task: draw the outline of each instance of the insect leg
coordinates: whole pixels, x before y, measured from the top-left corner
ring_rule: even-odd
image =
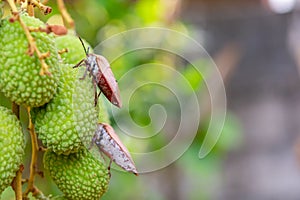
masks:
[[[80,78],[80,80],[84,80],[87,74],[87,70],[86,68],[83,76],[83,77]]]
[[[108,169],[109,173],[109,177],[111,177],[111,173],[110,169],[111,169],[112,160],[111,158],[109,164]]]
[[[101,90],[97,96],[97,91],[95,94],[95,106],[96,106],[101,93],[102,93]]]
[[[97,97],[98,99],[100,97],[101,91],[100,91]]]
[[[73,68],[77,68],[77,67],[81,66],[81,65],[85,59],[82,59],[81,61],[74,66],[73,67]]]
[[[95,80],[93,79],[94,93],[95,94],[94,101],[96,107],[97,105],[98,99],[97,88],[97,84]]]
[[[104,155],[102,151],[100,151],[100,154],[104,162],[106,163],[106,160]]]

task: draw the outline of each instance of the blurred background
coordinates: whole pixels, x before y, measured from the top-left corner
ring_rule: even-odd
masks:
[[[216,64],[224,81],[227,99],[227,114],[223,128],[216,144],[207,156],[200,159],[198,155],[207,131],[211,115],[210,98],[202,74],[209,76],[210,71],[205,69],[211,67],[211,61],[206,57],[197,55],[181,41],[169,39],[176,49],[185,50],[205,72],[201,73],[191,67],[187,60],[171,53],[157,50],[144,50],[127,53],[115,60],[111,65],[116,78],[119,79],[130,70],[144,64],[157,63],[170,66],[186,78],[192,89],[188,88],[186,92],[194,92],[204,100],[199,102],[201,118],[193,142],[180,158],[163,168],[136,176],[113,169],[109,190],[102,199],[171,200],[250,200],[254,199],[271,200],[284,199],[295,200],[300,198],[300,84],[299,76],[300,64],[300,2],[296,0],[128,0],[70,0],[65,2],[69,12],[75,21],[77,32],[94,47],[102,41],[114,35],[133,28],[154,27],[164,27],[188,35],[204,47]],[[131,152],[146,152],[161,149],[175,136],[182,112],[174,94],[161,86],[146,85],[136,90],[130,98],[128,107],[129,115],[117,111],[111,121],[123,141]],[[118,127],[117,120],[129,117],[138,125],[144,127],[144,139],[125,136]],[[163,128],[153,137],[146,138],[155,130],[155,124],[149,113],[149,109],[158,103],[166,110],[167,118]],[[172,80],[171,74],[145,70],[137,76],[130,77],[132,84],[141,80]],[[60,193],[46,174],[46,179],[37,178],[37,185],[47,194]],[[103,55],[108,58],[113,57],[126,49],[127,41],[119,41],[112,49],[101,49]],[[59,13],[54,2],[49,0],[49,4],[54,10],[50,16],[39,16],[45,21]],[[119,82],[122,97],[126,95],[125,83]],[[163,161],[169,155],[162,155],[158,160],[147,160],[147,163]],[[2,199],[10,199],[11,188],[2,195]],[[146,41],[158,35],[143,37]],[[109,111],[112,117],[113,111],[109,106]],[[139,165],[139,161],[133,157]]]

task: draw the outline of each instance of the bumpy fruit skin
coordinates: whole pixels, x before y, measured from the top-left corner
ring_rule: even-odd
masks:
[[[50,51],[50,57],[45,59],[45,60],[49,67],[49,72],[53,75],[49,76],[45,75],[41,77],[40,73],[41,65],[36,53],[32,56],[27,55],[28,47],[28,42],[23,30],[18,21],[11,23],[7,19],[1,21],[0,26],[0,84],[1,91],[12,101],[18,104],[33,107],[37,107],[43,105],[51,100],[56,91],[59,78],[58,55],[53,36],[45,33],[37,32],[31,32],[32,36],[35,38],[36,44],[40,52],[43,53]],[[30,27],[40,27],[44,26],[44,23],[38,19],[23,14],[21,17],[25,24]]]
[[[12,181],[15,176],[24,155],[24,138],[19,121],[16,117],[11,111],[4,107],[0,106],[0,195],[4,189],[10,185]]]
[[[58,49],[62,49],[67,48],[68,52],[61,54],[61,57],[65,64],[66,63],[71,64],[74,66],[79,62],[86,57],[84,49],[80,41],[76,36],[72,34],[68,34],[68,35],[61,36],[55,38],[55,42],[57,46]],[[99,97],[98,103],[99,111],[98,122],[110,123],[109,117],[105,106],[103,101]],[[83,39],[82,39],[86,48],[90,47],[90,45]],[[93,49],[89,48],[89,53],[92,53]],[[81,67],[84,68],[84,67],[85,66]]]
[[[57,48],[61,50],[62,49],[67,48],[68,52],[61,54],[61,57],[64,62],[70,64],[75,65],[79,62],[86,57],[86,55],[83,47],[79,39],[75,35],[69,34],[70,35],[66,35],[58,37],[55,40],[55,42],[57,46]],[[86,48],[88,48],[90,45],[84,40],[83,39]],[[89,53],[91,53],[91,48],[90,51]]]
[[[61,191],[63,192],[66,199],[77,200],[99,200],[102,195],[107,191],[109,182],[109,173],[106,167],[89,153],[87,149],[83,148],[78,152],[73,154],[67,155],[58,155],[51,151],[47,151],[44,155],[44,164],[45,168],[50,172],[50,175]]]
[[[94,105],[94,90],[91,79],[87,77],[83,80],[78,79],[83,76],[81,75],[85,68],[77,69],[73,69],[71,65],[61,65],[61,78],[56,95],[54,97],[48,104],[40,108],[36,108],[32,113],[35,126],[39,138],[47,148],[58,154],[66,154],[77,152],[83,145],[88,146],[92,139],[97,123],[97,110]]]

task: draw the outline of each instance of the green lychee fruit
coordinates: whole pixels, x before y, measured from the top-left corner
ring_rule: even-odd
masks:
[[[0,195],[4,189],[10,185],[13,179],[16,175],[16,171],[18,170],[21,163],[24,153],[24,137],[21,128],[20,123],[15,115],[8,109],[4,107],[0,106]]]
[[[35,52],[32,56],[27,55],[28,47],[28,41],[22,28],[18,21],[11,23],[6,19],[1,21],[0,26],[0,85],[0,90],[12,101],[18,104],[33,107],[37,107],[43,105],[51,100],[56,91],[59,79],[58,56],[57,50],[54,42],[54,38],[51,34],[47,34],[43,32],[31,32],[31,34],[34,38],[38,49],[42,53],[50,52],[50,57],[46,58],[45,61],[49,67],[49,71],[52,75],[51,76],[39,74],[41,69],[41,64]],[[41,27],[45,26],[43,22],[36,18],[25,15],[21,15],[21,18],[28,27]]]
[[[58,154],[67,154],[77,152],[79,148],[84,145],[89,146],[95,131],[97,122],[97,110],[94,104],[94,90],[92,81],[88,76],[83,80],[79,80],[83,73],[84,68],[79,68],[73,69],[71,65],[62,64],[61,69],[61,78],[56,95],[54,97],[48,104],[40,108],[36,108],[33,112],[33,115],[35,126],[38,136],[46,147]]]
[[[66,199],[77,200],[99,200],[102,195],[107,191],[109,182],[109,173],[107,167],[101,162],[92,156],[92,154],[86,149],[84,148],[76,153],[67,155],[59,155],[53,152],[48,150],[44,155],[44,167],[49,171],[50,175],[61,191],[63,192]]]
[[[102,100],[102,99],[99,98],[98,102],[97,106],[98,105],[99,114],[98,115],[98,122],[101,123],[106,123],[110,124],[110,121],[108,113],[104,103]]]
[[[61,57],[64,62],[70,64],[75,65],[83,59],[86,58],[86,55],[83,47],[78,37],[72,34],[67,34],[69,35],[66,35],[58,37],[55,38],[55,41],[57,48],[61,50],[65,48],[69,51],[68,52],[61,54]],[[89,48],[90,45],[84,40],[83,40],[85,47],[85,48]],[[91,54],[91,48],[89,51],[90,51]]]
[[[55,41],[57,46],[60,50],[65,48],[68,49],[68,52],[61,54],[61,57],[64,62],[70,64],[75,65],[79,62],[86,57],[84,49],[78,37],[70,33],[68,35],[60,36],[55,38]],[[100,99],[98,100],[99,114],[99,122],[101,122],[110,123],[110,122],[106,107],[105,108],[104,102]],[[86,48],[90,48],[89,49],[90,54],[92,51],[89,44],[83,39],[82,39]]]

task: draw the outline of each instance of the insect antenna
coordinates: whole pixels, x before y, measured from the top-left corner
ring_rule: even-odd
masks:
[[[82,39],[80,39],[82,38],[78,36],[79,39],[84,49],[86,55],[88,55],[89,47],[87,51],[86,48],[84,44]]]

